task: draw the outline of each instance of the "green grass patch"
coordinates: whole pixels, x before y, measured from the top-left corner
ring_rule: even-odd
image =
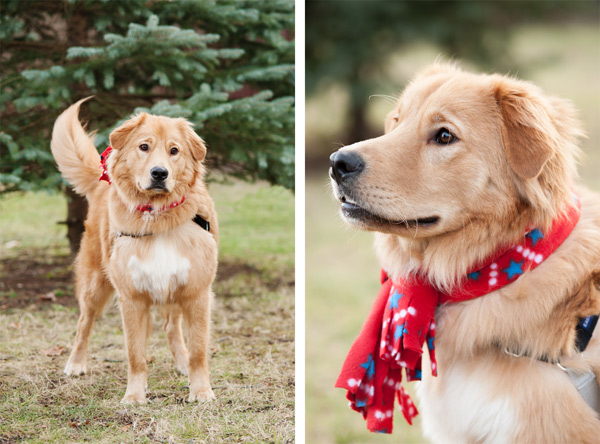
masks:
[[[265,263],[275,260],[281,266],[294,267],[294,197],[291,192],[281,187],[252,187],[250,192],[242,192],[247,185],[239,183],[229,185],[211,184],[210,191],[214,194],[220,223],[220,251],[222,256],[247,262],[262,268]]]
[[[49,250],[54,253],[69,254],[68,243],[66,236],[66,226],[58,223],[66,219],[67,205],[64,195],[39,192],[37,193],[14,193],[0,197],[0,256],[5,257],[23,249],[34,248]]]

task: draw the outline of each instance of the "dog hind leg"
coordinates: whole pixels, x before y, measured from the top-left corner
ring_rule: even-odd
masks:
[[[163,327],[165,331],[170,349],[175,361],[178,371],[184,375],[188,375],[188,367],[189,355],[183,338],[182,327],[182,312],[180,307],[176,305],[169,305],[167,306],[161,307],[161,313],[164,317],[165,321]]]
[[[108,301],[114,293],[114,289],[103,273],[99,272],[93,272],[91,276],[84,276],[76,282],[77,297],[79,302],[80,311],[80,315],[77,326],[77,331],[75,341],[71,353],[64,370],[64,373],[69,376],[76,376],[85,374],[87,371],[87,366],[86,362],[89,339],[96,318],[99,317]]]

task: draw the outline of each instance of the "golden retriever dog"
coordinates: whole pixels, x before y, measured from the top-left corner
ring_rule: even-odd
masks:
[[[101,181],[101,160],[90,136],[86,134],[78,118],[79,108],[84,99],[71,106],[58,117],[53,130],[51,148],[61,173],[77,192],[87,198],[89,205],[81,247],[75,262],[76,291],[80,312],[75,343],[65,368],[66,375],[80,375],[86,373],[86,356],[89,338],[94,322],[113,295],[117,294],[123,323],[128,361],[128,381],[123,403],[145,403],[147,384],[146,343],[151,328],[150,305],[158,305],[165,319],[164,327],[178,370],[189,376],[189,402],[210,400],[214,398],[209,379],[208,349],[212,284],[217,268],[218,225],[215,209],[204,182],[206,146],[185,119],[177,119],[140,113],[128,120],[110,134],[111,153],[105,153],[105,181]],[[182,316],[186,321],[189,353],[182,336]]]
[[[491,257],[502,247],[512,248],[535,226],[545,232],[577,199],[581,206],[580,219],[560,246],[533,269],[524,269],[517,279],[478,298],[452,303],[440,303],[435,310],[437,378],[424,371],[418,390],[424,435],[436,443],[600,443],[600,416],[584,399],[563,367],[575,373],[589,373],[600,380],[600,327],[582,354],[575,346],[577,321],[600,313],[600,196],[576,184],[577,139],[584,134],[568,101],[546,95],[533,84],[503,75],[483,75],[466,72],[455,65],[437,62],[423,71],[408,85],[385,120],[385,135],[344,147],[331,156],[330,175],[335,196],[341,203],[342,218],[356,228],[375,232],[375,246],[379,260],[393,282],[417,275],[442,294],[462,288],[471,269]]]

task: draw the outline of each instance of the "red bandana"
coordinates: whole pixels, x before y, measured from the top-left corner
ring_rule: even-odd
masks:
[[[110,184],[111,183],[110,178],[108,175],[107,169],[106,162],[109,156],[112,151],[112,147],[108,146],[105,151],[101,154],[100,159],[100,168],[102,171],[101,178],[100,176],[99,181],[105,180],[106,181]]]
[[[346,388],[351,408],[361,413],[366,420],[368,429],[373,432],[392,433],[394,400],[397,395],[403,415],[410,425],[418,412],[409,396],[401,385],[403,367],[406,372],[407,381],[421,380],[421,358],[425,339],[429,350],[432,374],[437,376],[434,341],[435,333],[434,316],[436,308],[439,304],[464,301],[485,295],[513,282],[524,273],[535,268],[563,243],[578,222],[580,215],[580,202],[574,197],[576,204],[554,221],[550,230],[545,234],[537,228],[527,232],[521,241],[507,249],[503,249],[490,259],[472,269],[464,284],[450,294],[442,293],[426,281],[423,275],[413,275],[399,282],[392,282],[383,269],[381,277],[382,286],[366,321],[348,353],[335,387]]]
[[[110,178],[108,174],[106,162],[108,158],[112,151],[112,147],[108,146],[105,151],[101,154],[100,159],[100,169],[103,171],[99,180],[100,181],[104,180],[111,184]],[[185,196],[178,202],[174,202],[170,204],[162,206],[157,212],[162,212],[169,209],[174,208],[182,204],[185,200]],[[137,210],[144,212],[153,212],[154,208],[151,202],[143,204],[136,207]]]

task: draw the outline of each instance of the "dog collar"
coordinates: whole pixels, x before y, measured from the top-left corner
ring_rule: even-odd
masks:
[[[162,206],[159,210],[155,210],[152,203],[142,204],[137,206],[136,209],[144,213],[146,212],[155,213],[161,213],[168,210],[179,206],[185,202],[185,194],[180,201],[173,202],[170,204]]]
[[[503,249],[491,258],[469,272],[464,284],[449,294],[442,293],[429,282],[423,273],[413,275],[394,283],[382,269],[381,280],[382,286],[365,323],[346,358],[335,387],[345,388],[352,409],[361,413],[366,420],[368,429],[373,432],[392,433],[394,398],[398,398],[403,415],[409,424],[418,413],[416,407],[402,386],[402,369],[405,369],[407,381],[421,380],[423,344],[426,340],[430,356],[432,375],[437,376],[434,339],[435,335],[434,313],[439,304],[465,301],[485,295],[515,281],[526,272],[535,268],[560,246],[573,230],[580,218],[580,201],[574,196],[575,203],[553,221],[552,227],[546,232],[536,228],[526,233],[519,243]]]

